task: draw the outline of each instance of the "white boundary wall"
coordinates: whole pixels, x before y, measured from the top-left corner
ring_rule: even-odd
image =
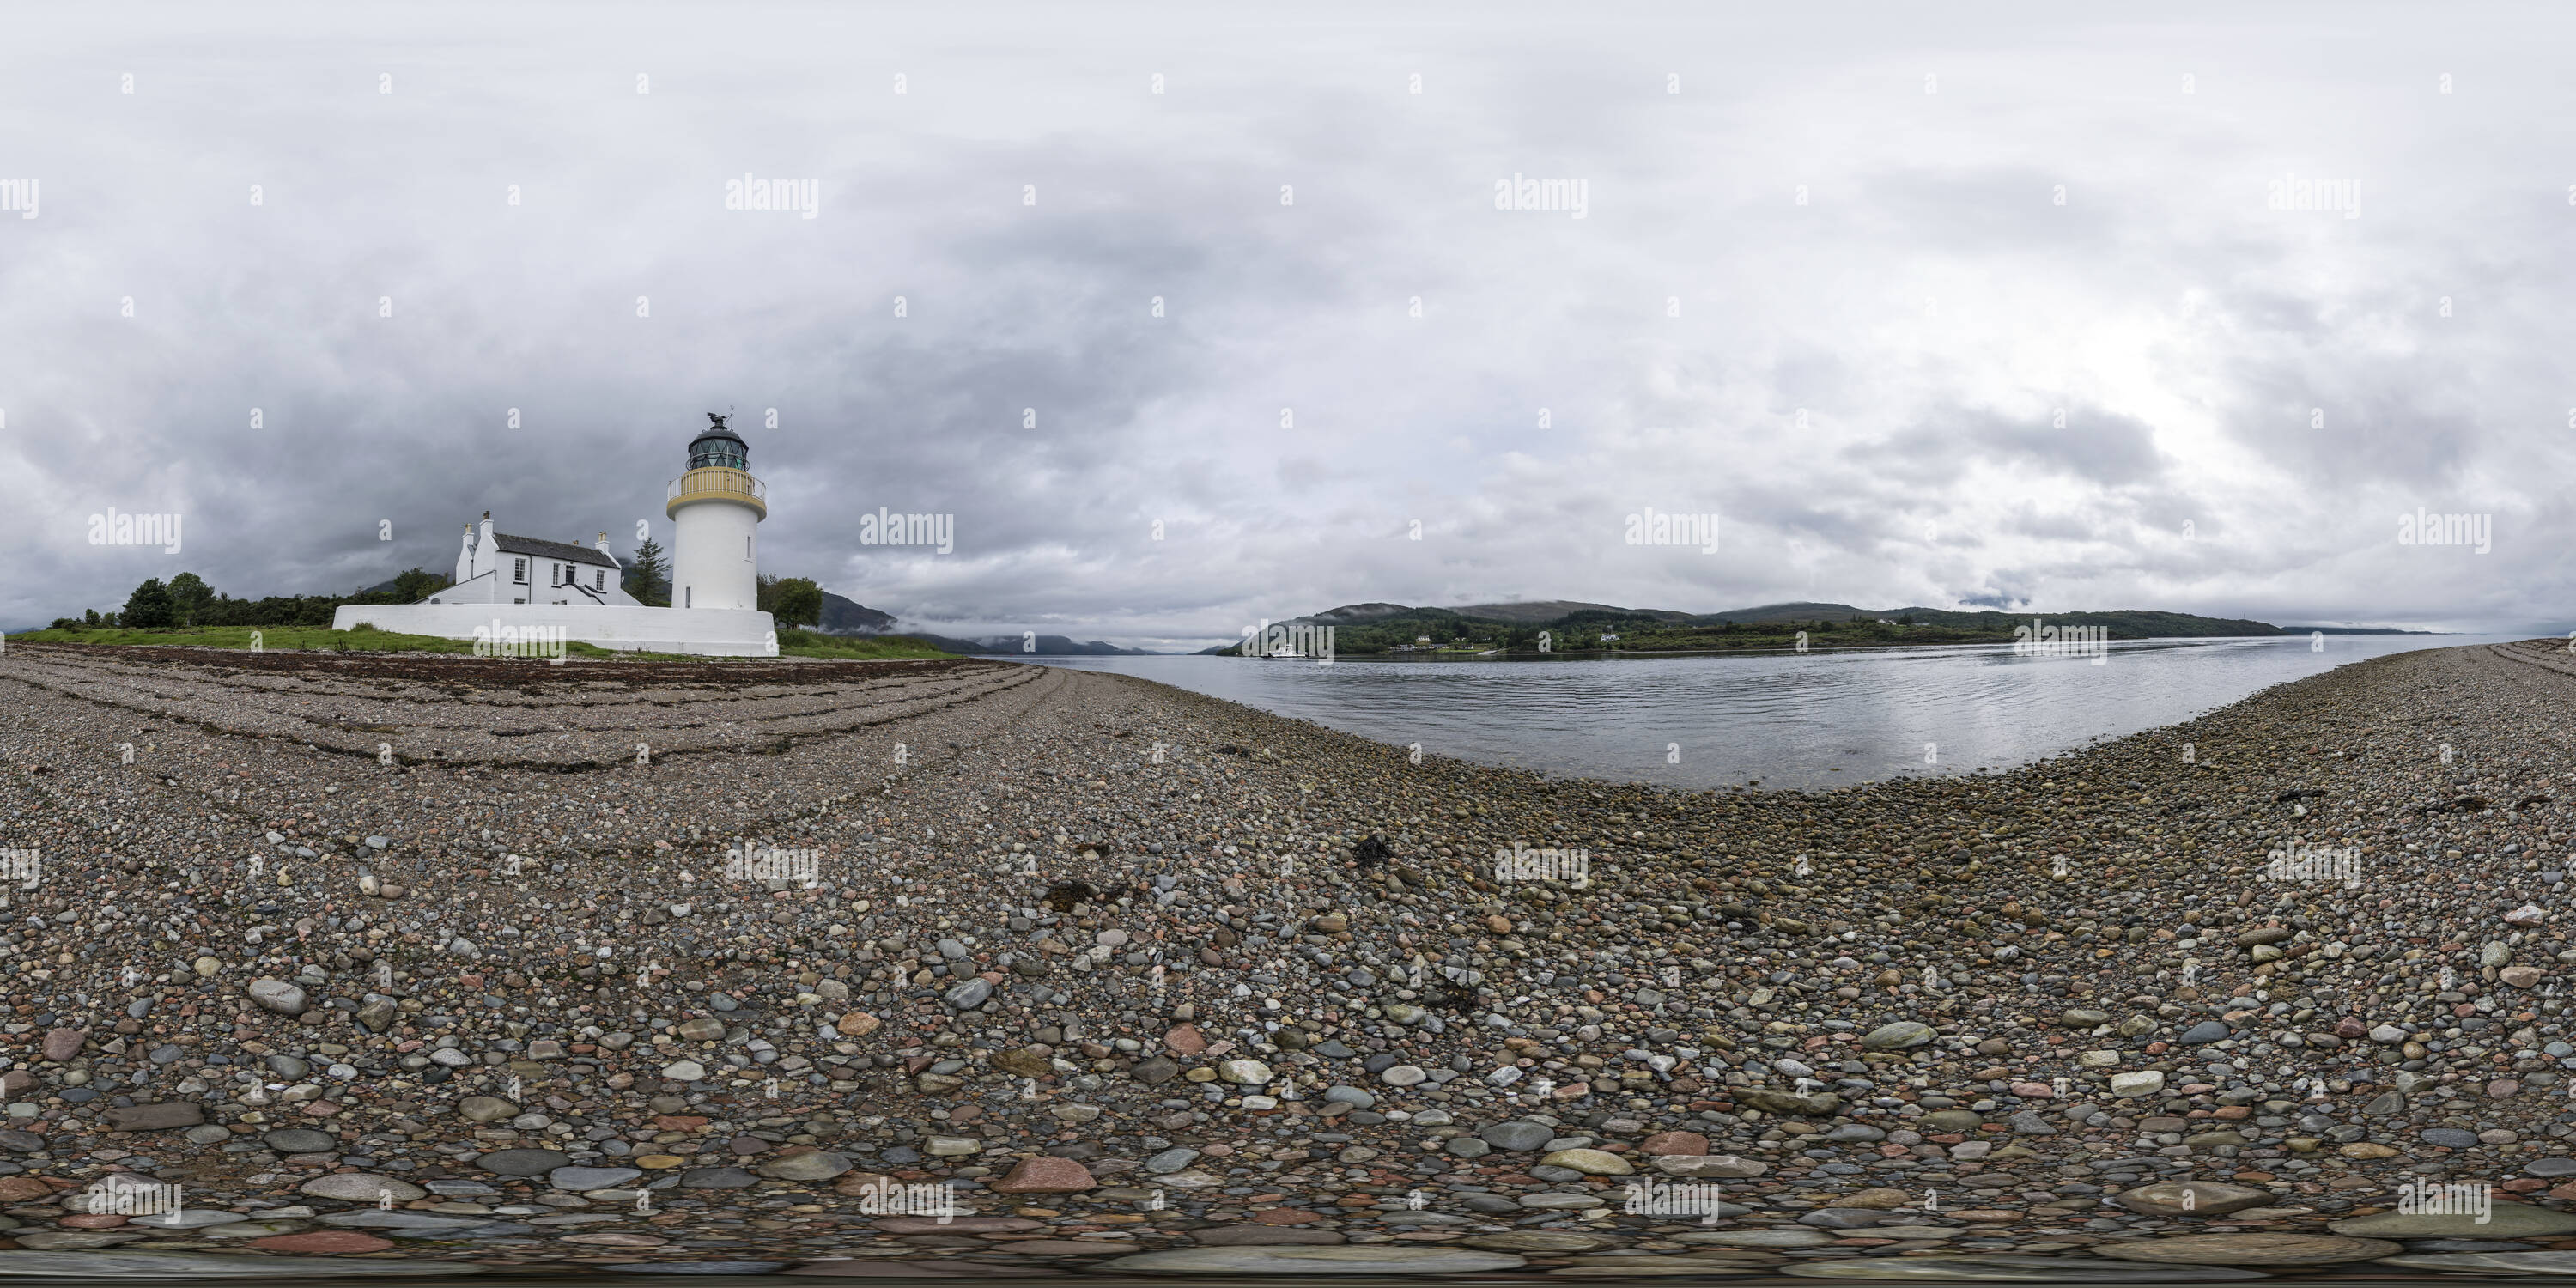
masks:
[[[494,604],[415,604],[407,605],[348,605],[336,610],[331,628],[345,631],[363,622],[386,632],[472,640],[478,627],[490,632],[495,625],[526,632],[531,627],[563,630],[566,639],[615,650],[751,657],[776,656],[773,615],[755,610],[662,608],[637,606]]]

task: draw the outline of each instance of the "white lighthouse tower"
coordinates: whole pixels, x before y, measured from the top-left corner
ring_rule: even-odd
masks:
[[[748,445],[726,425],[726,417],[709,412],[711,426],[690,443],[687,471],[668,486],[666,515],[674,522],[671,605],[675,608],[750,610],[757,608],[756,527],[766,517],[765,486],[747,472]]]

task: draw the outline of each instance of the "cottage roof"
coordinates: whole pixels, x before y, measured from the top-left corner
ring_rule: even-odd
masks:
[[[501,551],[515,555],[524,555],[615,569],[622,567],[615,559],[594,547],[505,534],[494,533],[494,542]]]

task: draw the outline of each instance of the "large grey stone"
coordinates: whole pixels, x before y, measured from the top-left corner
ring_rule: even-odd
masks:
[[[176,1212],[149,1214],[130,1217],[127,1224],[152,1229],[192,1230],[238,1222],[245,1218],[240,1214],[216,1209],[186,1209]]]
[[[991,997],[992,985],[979,977],[968,979],[949,988],[942,994],[942,1001],[953,1010],[963,1011],[980,1006]]]
[[[397,1230],[456,1230],[482,1224],[480,1218],[461,1218],[408,1210],[379,1210],[372,1207],[327,1214],[319,1219],[322,1225],[349,1228]]]
[[[1768,1170],[1768,1164],[1731,1155],[1706,1155],[1698,1156],[1669,1155],[1652,1158],[1654,1168],[1669,1175],[1688,1178],[1718,1178],[1745,1179],[1759,1176]]]
[[[2231,1032],[2223,1021],[2209,1020],[2195,1025],[2179,1036],[2178,1042],[2183,1045],[2203,1045],[2223,1040],[2229,1037]]]
[[[496,1151],[482,1155],[473,1161],[484,1170],[508,1176],[537,1176],[571,1164],[572,1160],[564,1153],[547,1149],[522,1148]]]
[[[1143,1163],[1143,1170],[1149,1174],[1162,1175],[1180,1171],[1194,1163],[1201,1156],[1198,1150],[1177,1146],[1149,1156]]]
[[[567,1166],[555,1168],[548,1173],[548,1182],[560,1191],[585,1192],[615,1188],[642,1176],[640,1169]]]
[[[109,1129],[115,1131],[142,1131],[165,1130],[197,1126],[204,1122],[204,1112],[200,1103],[184,1101],[170,1101],[109,1109],[104,1116]]]
[[[2395,1211],[2328,1222],[2328,1228],[2337,1234],[2384,1239],[2461,1238],[2503,1239],[2560,1236],[2576,1230],[2576,1214],[2514,1202],[2493,1202],[2483,1224],[2476,1214],[2409,1214]]]
[[[289,1128],[269,1131],[261,1138],[269,1147],[283,1154],[307,1154],[333,1151],[339,1148],[340,1141],[330,1134],[308,1129]]]
[[[1555,1129],[1542,1124],[1515,1121],[1492,1124],[1479,1130],[1477,1135],[1496,1149],[1520,1152],[1533,1152],[1540,1149],[1556,1136]]]
[[[732,1167],[697,1168],[684,1173],[679,1182],[680,1188],[697,1189],[725,1189],[746,1188],[758,1183],[760,1178],[749,1171]]]
[[[496,1122],[505,1121],[518,1115],[521,1107],[507,1099],[489,1096],[468,1096],[458,1103],[459,1116],[470,1122]]]
[[[313,1178],[299,1187],[299,1192],[312,1196],[352,1202],[373,1203],[378,1201],[388,1191],[395,1202],[406,1202],[425,1197],[426,1191],[412,1183],[388,1176],[365,1173],[335,1173]]]
[[[1861,1208],[1826,1208],[1809,1212],[1797,1218],[1800,1224],[1834,1230],[1867,1229],[1885,1224],[1893,1215],[1885,1210]]]
[[[1836,1236],[1817,1229],[1793,1227],[1700,1230],[1690,1231],[1672,1236],[1677,1242],[1717,1246],[1771,1248],[1798,1248],[1822,1246],[1834,1242]]]
[[[1410,1275],[1485,1272],[1515,1269],[1527,1264],[1525,1258],[1514,1254],[1448,1247],[1377,1245],[1270,1245],[1192,1248],[1145,1253],[1115,1259],[1086,1269],[1109,1273],[1196,1275]]]
[[[2267,1190],[2214,1181],[2182,1180],[2157,1182],[2133,1188],[2117,1195],[2115,1201],[2134,1212],[2161,1217],[2221,1214],[2261,1205],[2274,1199]]]
[[[1814,1093],[1804,1094],[1765,1088],[1751,1088],[1736,1091],[1733,1096],[1740,1104],[1769,1113],[1814,1116],[1832,1115],[1841,1107],[1840,1096],[1830,1093]]]
[[[773,1179],[795,1181],[817,1181],[830,1179],[852,1170],[854,1162],[839,1153],[816,1150],[772,1159],[761,1164],[758,1169],[761,1175]]]
[[[294,983],[272,978],[263,978],[252,982],[246,990],[253,1001],[269,1011],[290,1016],[300,1016],[307,1009],[308,1001],[305,990]]]
[[[1890,1051],[1923,1045],[1934,1040],[1937,1035],[1933,1028],[1918,1021],[1898,1020],[1875,1029],[1862,1038],[1863,1049],[1871,1051]]]

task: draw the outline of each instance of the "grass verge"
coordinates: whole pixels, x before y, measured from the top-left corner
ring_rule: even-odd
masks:
[[[342,652],[414,652],[472,654],[475,641],[380,631],[363,623],[349,631],[302,626],[38,630],[13,636],[19,642],[113,645],[185,646],[236,649],[312,650]],[[943,659],[955,656],[909,636],[838,637],[791,629],[780,634],[781,655],[828,660]],[[711,659],[690,655],[616,651],[577,641],[566,644],[566,656],[602,660],[702,661]]]

